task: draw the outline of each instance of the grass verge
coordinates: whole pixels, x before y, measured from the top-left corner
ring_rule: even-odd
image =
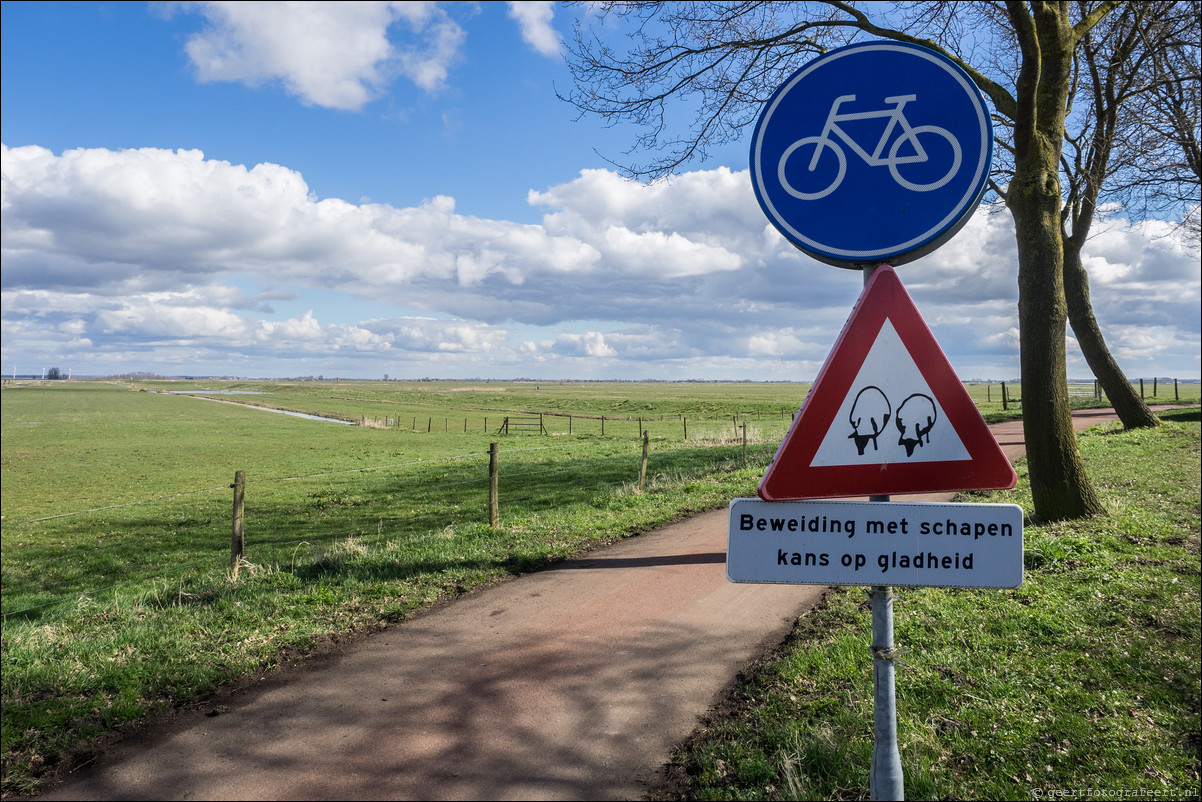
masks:
[[[922,799],[1033,799],[1057,797],[1197,799],[1199,786],[1200,578],[1199,537],[1199,411],[1195,408],[1165,413],[1159,430],[1093,429],[1081,435],[1081,450],[1110,514],[1091,520],[1028,526],[1025,537],[1025,583],[1016,590],[898,589],[895,604],[896,643],[903,649],[897,672],[898,735],[908,797]],[[710,800],[867,799],[872,748],[873,703],[870,605],[862,588],[841,588],[830,593],[822,606],[800,620],[788,644],[749,674],[726,706],[676,753],[661,797]],[[1032,505],[1022,464],[1018,488],[1004,493],[973,494],[973,499]]]

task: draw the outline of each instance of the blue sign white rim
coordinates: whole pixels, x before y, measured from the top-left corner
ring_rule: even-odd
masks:
[[[894,265],[901,264],[930,252],[945,242],[965,224],[985,191],[991,163],[993,133],[989,111],[979,90],[963,70],[945,57],[927,48],[903,42],[876,41],[854,44],[831,51],[807,63],[778,88],[759,117],[754,134],[750,168],[756,197],[769,220],[796,246],[818,259],[838,266],[856,268],[885,261]],[[846,57],[873,51],[905,52],[934,64],[951,77],[973,104],[980,142],[972,179],[963,195],[952,205],[949,212],[935,224],[906,240],[886,247],[858,250],[831,246],[801,232],[780,211],[765,188],[765,173],[762,156],[763,140],[775,114],[790,91],[816,70]]]

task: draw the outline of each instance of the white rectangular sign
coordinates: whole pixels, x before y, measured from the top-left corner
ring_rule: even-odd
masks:
[[[874,585],[1015,588],[1023,581],[1023,512],[1020,506],[1005,504],[811,501],[768,502],[758,499],[735,499],[730,505],[726,577],[733,582],[838,585]]]

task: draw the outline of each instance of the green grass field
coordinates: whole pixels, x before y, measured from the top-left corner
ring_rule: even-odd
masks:
[[[195,698],[224,682],[273,665],[286,653],[312,649],[325,638],[397,621],[435,600],[753,493],[808,386],[795,384],[437,382],[160,382],[127,386],[97,382],[55,382],[32,386],[4,384],[2,430],[3,787],[6,793],[34,788],[45,773],[88,758],[90,742],[113,727]],[[246,552],[237,583],[228,574],[234,471],[246,472]],[[261,393],[216,398],[375,424],[345,427],[169,393],[202,389]],[[500,446],[500,528],[488,527],[488,443]],[[549,434],[496,434],[504,418],[541,414]],[[997,385],[968,388],[988,417],[1003,413]],[[646,488],[637,492],[643,430],[650,441]]]
[[[392,383],[226,384],[218,389],[264,391],[271,395],[219,396],[341,418],[392,417],[391,428],[337,425],[161,392],[181,384],[136,388],[104,383],[64,382],[3,389],[3,760],[6,791],[31,787],[42,773],[66,761],[86,759],[87,742],[117,725],[189,700],[227,681],[275,664],[282,652],[311,649],[324,638],[394,622],[446,595],[461,592],[753,492],[788,423],[799,387],[676,385],[677,395],[656,409],[649,385],[571,385],[549,392],[534,385],[474,392],[459,385],[396,386]],[[245,559],[236,584],[228,578],[233,478],[239,469],[246,474]],[[540,409],[534,401],[546,401],[548,435],[495,433],[505,416]],[[500,528],[487,525],[489,443],[500,443]],[[650,446],[644,492],[638,492],[642,429]]]

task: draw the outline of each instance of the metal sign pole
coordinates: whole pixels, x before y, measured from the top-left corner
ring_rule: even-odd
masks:
[[[896,734],[896,721],[893,632],[893,592],[890,586],[873,586],[871,593],[873,629],[872,646],[874,673],[874,746],[870,774],[870,792],[872,800],[904,800],[904,782]]]
[[[874,746],[870,772],[870,795],[872,800],[904,800],[904,781],[896,735],[896,718],[893,627],[893,592],[891,586],[873,586],[870,592],[872,615],[872,634],[871,649],[874,671]],[[870,279],[876,267],[865,267],[862,272],[865,286]],[[890,495],[870,496],[870,501],[889,503]]]

